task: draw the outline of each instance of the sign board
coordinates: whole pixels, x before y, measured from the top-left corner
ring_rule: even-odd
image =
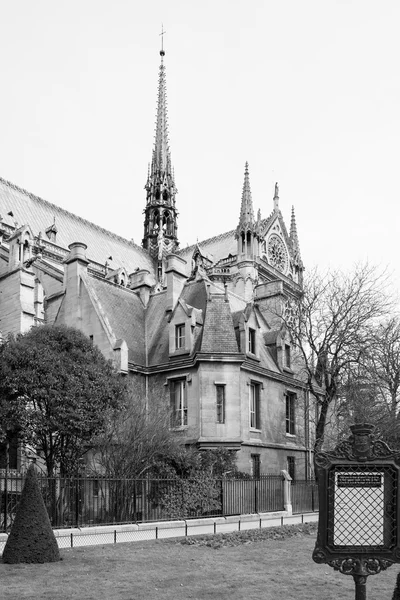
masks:
[[[366,424],[358,424],[351,427],[352,435],[332,451],[317,453],[315,457],[318,473],[319,497],[319,518],[318,535],[313,557],[316,562],[325,563],[342,572],[353,576],[357,586],[365,584],[368,575],[377,573],[396,562],[400,562],[400,541],[397,528],[400,523],[398,491],[400,468],[400,452],[393,452],[382,440],[375,440],[372,434],[374,426]]]
[[[379,472],[375,470],[367,472],[353,470],[343,473],[335,471],[334,475],[333,534],[333,547],[350,546],[384,546],[384,502],[385,480],[384,471]]]

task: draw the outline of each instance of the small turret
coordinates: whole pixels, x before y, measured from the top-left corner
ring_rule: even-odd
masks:
[[[258,254],[258,233],[260,222],[260,214],[255,222],[253,205],[250,186],[248,163],[246,161],[242,194],[241,207],[238,227],[237,227],[235,236],[238,241],[238,247],[237,254],[242,256],[251,257]]]

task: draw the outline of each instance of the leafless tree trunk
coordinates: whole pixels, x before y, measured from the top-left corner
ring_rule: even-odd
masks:
[[[315,433],[314,451],[320,451],[324,444],[326,428],[330,412],[342,389],[346,374],[361,363],[366,351],[374,341],[373,326],[390,313],[391,301],[387,293],[388,279],[387,274],[367,264],[356,266],[352,272],[346,273],[336,271],[322,274],[315,270],[309,273],[304,282],[304,289],[301,298],[288,301],[284,318],[284,324],[287,328],[298,351],[300,369],[318,406]]]

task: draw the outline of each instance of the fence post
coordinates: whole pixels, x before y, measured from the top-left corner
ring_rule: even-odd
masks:
[[[284,510],[289,514],[287,515],[292,515],[293,513],[292,509],[291,496],[291,483],[292,479],[289,474],[286,470],[281,470],[281,473],[284,479]]]
[[[4,529],[5,533],[7,530],[8,510],[8,469],[6,468],[5,474],[4,495],[4,501],[5,499],[4,506]]]
[[[5,499],[4,510],[4,529],[5,533],[7,531],[8,509],[8,481],[9,459],[9,442],[7,437],[6,444],[6,453],[5,478],[4,495]]]
[[[75,527],[78,528],[79,526],[79,481],[77,477],[75,479]]]

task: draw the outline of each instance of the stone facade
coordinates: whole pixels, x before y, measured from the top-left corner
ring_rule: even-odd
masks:
[[[169,151],[165,96],[166,84],[163,53],[160,70],[155,145],[146,185],[144,236],[141,247],[55,206],[0,178],[0,330],[3,336],[23,332],[44,322],[70,325],[83,330],[124,375],[134,378],[144,403],[163,402],[170,407],[172,428],[180,435],[183,443],[204,449],[222,447],[238,451],[238,467],[245,472],[268,473],[286,469],[301,479],[310,475],[311,449],[307,388],[296,371],[295,351],[280,319],[287,300],[301,293],[303,269],[294,212],[288,233],[279,206],[279,191],[276,185],[271,214],[266,218],[254,214],[250,186],[249,169],[246,165],[237,229],[180,250],[177,232],[176,190]]]

